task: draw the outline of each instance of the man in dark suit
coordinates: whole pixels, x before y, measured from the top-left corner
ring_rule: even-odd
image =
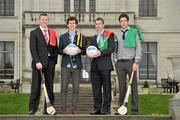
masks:
[[[51,103],[53,105],[54,100],[53,87],[54,75],[55,65],[57,62],[57,58],[58,52],[57,45],[56,32],[51,29],[50,29],[47,27],[48,23],[48,18],[47,14],[43,13],[41,15],[40,13],[39,20],[40,26],[34,30],[31,31],[30,36],[30,50],[32,58],[32,79],[31,92],[29,104],[29,114],[34,115],[37,110],[39,104],[40,94],[40,89],[42,78],[41,79],[40,69],[43,73],[45,78],[45,83],[47,90],[48,95]]]
[[[94,102],[94,111],[90,114],[110,114],[111,98],[111,72],[113,69],[113,67],[111,57],[111,52],[112,54],[115,48],[114,35],[112,32],[104,30],[104,20],[101,18],[97,18],[95,21],[95,25],[97,33],[96,35],[92,37],[91,44],[93,46],[97,47],[98,49],[97,54],[92,57],[91,68],[90,72],[91,74],[91,79],[93,92]],[[103,92],[104,102],[102,105],[102,86],[103,88]]]
[[[69,17],[67,20],[68,31],[64,34],[60,36],[59,43],[59,54],[62,55],[61,66],[61,95],[62,101],[61,99],[62,105],[62,114],[66,114],[67,112],[67,108],[66,104],[67,100],[67,96],[68,86],[70,79],[72,80],[73,91],[72,96],[72,114],[77,114],[78,112],[77,107],[79,88],[79,83],[81,76],[80,78],[81,73],[82,65],[81,55],[85,55],[86,46],[86,42],[85,37],[81,34],[83,33],[78,32],[76,28],[78,23],[77,19],[74,17]],[[67,46],[70,44],[73,44],[77,46],[76,52],[78,52],[74,55],[70,55],[67,50]]]

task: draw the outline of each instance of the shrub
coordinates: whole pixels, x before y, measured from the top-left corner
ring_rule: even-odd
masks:
[[[146,81],[145,80],[143,87],[145,88],[149,88],[149,83]]]

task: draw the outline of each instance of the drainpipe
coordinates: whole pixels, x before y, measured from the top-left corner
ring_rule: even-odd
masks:
[[[18,29],[19,27],[18,32],[18,44],[17,42],[18,50],[18,57],[19,55],[18,59],[18,63],[19,61],[18,66],[18,72],[19,70],[18,79],[20,79],[21,81],[19,82],[22,82],[22,76],[23,76],[22,73],[23,68],[21,67],[23,67],[22,63],[23,65],[22,58],[23,57],[22,54],[23,56],[22,51],[23,47],[22,49],[23,42],[22,44],[23,39],[22,41],[23,37],[22,39],[22,13],[23,15],[22,8],[22,0],[19,0],[19,14],[18,19],[19,17],[18,22],[18,26],[19,24]]]

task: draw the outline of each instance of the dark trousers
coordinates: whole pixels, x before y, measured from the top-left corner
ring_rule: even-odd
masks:
[[[127,75],[128,73],[129,78],[130,78],[132,71],[132,66],[134,62],[134,60],[131,60],[127,61],[117,61],[116,66],[117,76],[118,74],[119,89],[120,93],[119,98],[119,105],[121,106],[123,104],[125,97],[127,89],[126,81]],[[131,86],[132,103],[132,106],[131,111],[134,112],[138,112],[138,93],[137,82],[136,71],[134,74],[133,80]]]
[[[32,78],[31,93],[29,103],[29,110],[32,111],[36,111],[38,107],[40,98],[41,84],[42,79],[40,73],[40,71],[35,68],[34,68],[32,72]],[[54,102],[54,95],[53,90],[54,74],[55,66],[54,62],[49,61],[49,63],[46,69],[45,67],[42,71],[44,74],[45,79],[45,83],[47,90],[48,95],[51,103],[53,106]]]
[[[91,71],[91,79],[93,92],[94,102],[94,110],[97,111],[101,111],[101,107],[103,112],[107,112],[110,113],[111,101],[111,71],[107,70],[109,71],[103,70],[105,71]],[[104,101],[102,106],[102,86],[103,88],[103,95]]]
[[[61,69],[61,98],[62,108],[66,109],[67,97],[68,86],[71,78],[72,82],[73,91],[72,96],[72,108],[75,109],[77,108],[78,97],[79,93],[79,83],[80,79],[81,69],[75,68],[76,69],[71,68],[67,68],[63,67]]]

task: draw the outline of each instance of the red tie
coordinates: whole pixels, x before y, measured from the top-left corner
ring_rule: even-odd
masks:
[[[46,29],[42,30],[44,31],[44,35],[47,45],[48,43],[48,39],[47,30]]]

